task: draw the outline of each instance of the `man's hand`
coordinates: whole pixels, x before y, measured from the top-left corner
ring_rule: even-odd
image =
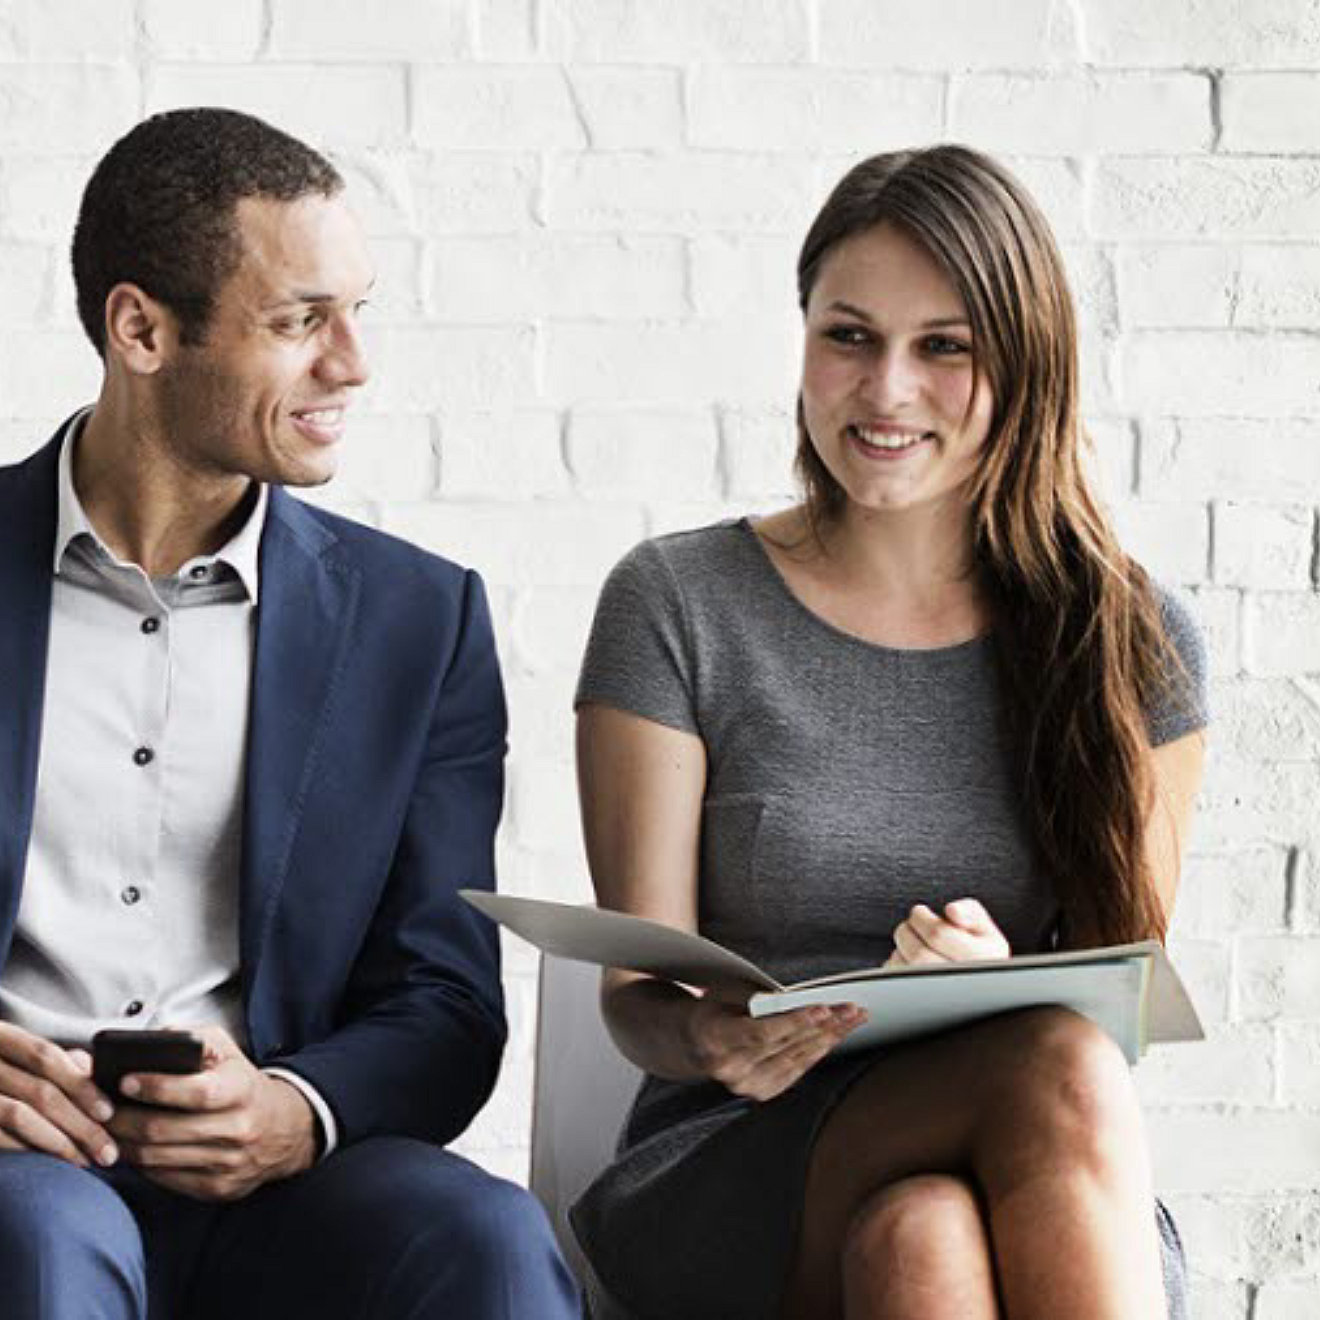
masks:
[[[87,1169],[91,1164],[112,1165],[119,1155],[105,1125],[114,1111],[108,1099],[91,1081],[91,1059],[83,1050],[66,1050],[51,1042],[8,1023],[0,1023],[0,1150],[40,1151]]]
[[[259,1071],[222,1028],[199,1029],[205,1048],[202,1072],[190,1075],[130,1074],[119,1083],[122,1094],[142,1103],[121,1105],[110,1126],[124,1151],[124,1158],[151,1180],[167,1188],[202,1200],[228,1201],[243,1198],[265,1182],[285,1178],[310,1167],[315,1157],[315,1117],[309,1103],[293,1085]]]
[[[946,905],[941,916],[924,904],[914,906],[906,919],[894,931],[895,951],[885,963],[886,967],[916,966],[924,964],[1008,958],[1011,954],[1010,946],[982,904],[974,898],[964,898]]]

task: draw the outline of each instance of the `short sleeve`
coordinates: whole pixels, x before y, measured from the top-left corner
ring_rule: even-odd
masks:
[[[1209,719],[1207,692],[1207,657],[1202,633],[1187,607],[1170,593],[1157,587],[1164,630],[1179,664],[1171,667],[1165,689],[1147,710],[1147,723],[1151,746],[1160,746],[1206,727]]]
[[[698,733],[692,656],[682,596],[674,574],[654,541],[635,546],[613,569],[602,588],[585,653],[574,705],[599,702],[684,731]]]

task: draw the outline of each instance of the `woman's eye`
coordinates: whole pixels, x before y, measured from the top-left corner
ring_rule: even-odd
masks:
[[[937,356],[952,356],[964,354],[970,352],[969,345],[961,341],[945,336],[936,335],[928,337],[925,341],[925,346],[927,351]]]
[[[865,330],[856,326],[836,325],[826,329],[824,333],[825,337],[834,343],[847,347],[856,347],[868,343],[870,339],[869,333]]]

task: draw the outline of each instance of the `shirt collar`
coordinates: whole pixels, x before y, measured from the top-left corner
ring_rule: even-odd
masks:
[[[57,532],[54,551],[54,570],[58,573],[68,547],[76,538],[86,535],[113,562],[117,562],[91,523],[75,489],[72,476],[73,452],[92,409],[91,405],[73,416],[66,425],[61,440],[57,474]],[[240,578],[253,605],[259,601],[259,549],[269,502],[269,489],[263,482],[251,513],[237,533],[213,555],[196,556],[180,567],[179,575],[183,577],[192,566],[221,562],[227,564]]]

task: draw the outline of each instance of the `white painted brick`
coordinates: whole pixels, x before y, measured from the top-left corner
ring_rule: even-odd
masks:
[[[700,148],[786,151],[815,150],[874,152],[908,147],[940,138],[943,109],[943,81],[934,77],[877,77],[873,74],[816,69],[772,70],[702,67],[690,74],[687,99],[689,143]]]
[[[1320,1114],[1246,1109],[1223,1112],[1156,1113],[1149,1118],[1150,1142],[1157,1186],[1189,1191],[1280,1193],[1287,1191],[1305,1192],[1313,1189],[1315,1168],[1320,1167]]]
[[[1313,762],[1264,762],[1242,759],[1220,747],[1207,761],[1205,784],[1195,829],[1196,846],[1209,850],[1256,844],[1292,845],[1310,828],[1320,796],[1320,768]]]
[[[1310,0],[1271,0],[1266,7],[1245,12],[1235,0],[1179,0],[1175,3],[1152,4],[1147,0],[1081,0],[1089,58],[1098,64],[1137,67],[1156,65],[1277,68],[1314,67],[1320,56],[1320,18]]]
[[[481,60],[515,60],[531,58],[536,52],[538,39],[537,0],[475,0],[473,12],[475,54]]]
[[[1113,504],[1112,512],[1123,546],[1160,581],[1172,585],[1195,584],[1206,580],[1209,554],[1209,529],[1208,514],[1204,505],[1191,503],[1150,503],[1138,501],[1124,501]]]
[[[1121,321],[1126,328],[1173,328],[1228,327],[1234,316],[1240,258],[1237,248],[1224,245],[1140,245],[1121,248],[1117,265]]]
[[[987,150],[1051,153],[1110,153],[1145,154],[1204,150],[1211,144],[1210,81],[1200,74],[1177,73],[1163,74],[1145,73],[1080,76],[1070,72],[1063,75],[979,75],[957,80],[953,91],[950,136]]]
[[[488,153],[462,153],[435,157],[427,166],[416,183],[422,224],[429,233],[455,232],[487,235],[523,231],[536,224],[536,205],[541,182],[541,167],[537,156]]]
[[[1179,933],[1168,938],[1168,951],[1206,1028],[1222,1025],[1228,1020],[1232,993],[1232,959],[1230,946],[1222,939],[1199,940]],[[1169,1046],[1176,1052],[1195,1047],[1189,1045]]]
[[[374,360],[382,364],[364,392],[364,401],[375,411],[427,412],[444,407],[470,409],[487,408],[535,399],[535,333],[529,328],[424,326],[414,323],[377,330],[373,336]]]
[[[343,447],[340,469],[333,482],[335,497],[342,500],[412,500],[426,498],[435,490],[436,468],[429,422],[425,417],[398,415],[361,415],[351,412],[348,419],[347,441]]]
[[[132,69],[122,66],[0,65],[0,152],[49,154],[53,153],[102,152],[137,120],[138,81]]]
[[[1090,437],[1090,448],[1083,450],[1085,462],[1102,500],[1107,506],[1129,500],[1134,492],[1136,467],[1136,440],[1131,422],[1112,418],[1088,420],[1085,433]]]
[[[598,594],[594,587],[535,587],[519,593],[511,632],[514,659],[523,672],[534,674],[559,672],[575,680],[582,660]],[[567,723],[570,717],[566,709],[559,714]]]
[[[1320,744],[1320,694],[1308,689],[1310,681],[1302,678],[1240,679],[1212,684],[1211,701],[1214,742],[1237,756],[1265,760],[1310,760]]]
[[[1317,145],[1316,123],[1320,118],[1320,78],[1311,73],[1228,74],[1221,82],[1221,116],[1223,128],[1219,146],[1221,150],[1235,152],[1314,153]]]
[[[710,500],[695,502],[655,501],[646,510],[646,535],[653,537],[675,532],[712,526],[719,522],[738,519],[748,514],[749,510],[742,502]]]
[[[635,499],[643,502],[662,491],[667,499],[699,498],[715,489],[718,437],[714,419],[709,411],[674,410],[654,411],[629,408],[576,408],[570,415],[567,437],[567,457],[577,491],[589,499]]]
[[[420,317],[425,310],[422,268],[422,246],[418,239],[398,236],[387,238],[373,238],[369,245],[376,273],[376,282],[371,291],[367,311],[368,322],[392,322]]]
[[[327,152],[347,146],[356,147],[403,143],[407,133],[405,81],[401,69],[365,66],[320,66],[311,64],[199,65],[190,63],[164,65],[154,70],[149,81],[147,101],[149,112],[202,104],[221,106],[253,114]]]
[[[569,764],[573,763],[575,731],[572,704],[576,673],[567,667],[533,673],[525,672],[516,643],[512,650],[507,645],[502,653],[513,658],[506,668],[512,744],[518,757],[527,756]],[[537,585],[526,589],[540,591],[567,589]],[[575,588],[595,594],[597,586],[594,580],[592,586]]]
[[[1308,846],[1299,849],[1295,861],[1290,926],[1293,930],[1313,934],[1320,931],[1320,867],[1317,863],[1317,841],[1308,839]],[[1320,702],[1320,693],[1312,679],[1296,680],[1299,687],[1306,689],[1311,700]]]
[[[699,62],[792,63],[809,57],[808,8],[798,0],[672,0],[660,5],[651,0],[549,0],[555,43],[571,61],[593,63],[682,64]]]
[[[1071,62],[1078,56],[1078,32],[1067,7],[1044,0],[1016,0],[1013,5],[991,6],[975,0],[941,0],[934,6],[921,0],[829,0],[819,8],[821,58],[827,63],[883,69],[1026,69]]]
[[[1123,394],[1131,407],[1148,413],[1196,416],[1232,415],[1260,417],[1302,415],[1320,410],[1320,338],[1295,334],[1264,335],[1250,332],[1216,331],[1157,332],[1145,331],[1132,334],[1125,340],[1122,366]]]
[[[414,121],[416,137],[423,145],[446,149],[523,150],[549,148],[578,148],[586,145],[586,134],[574,105],[564,71],[544,66],[512,67],[466,66],[460,67],[418,68],[414,74]]]
[[[1179,937],[1207,937],[1227,931],[1246,933],[1283,930],[1287,892],[1288,853],[1286,849],[1258,847],[1211,854],[1192,853],[1186,859],[1179,888],[1173,928]],[[1217,743],[1224,739],[1220,700],[1216,699],[1212,732]]]
[[[140,7],[141,31],[150,55],[157,59],[247,61],[257,55],[264,37],[265,0],[226,0],[222,18],[209,22],[209,14],[199,22],[199,5],[173,0],[142,0]],[[101,9],[101,5],[84,6],[84,11]]]
[[[560,156],[548,161],[546,218],[553,227],[681,231],[723,230],[804,233],[818,192],[816,164],[805,159],[716,153],[687,156],[653,156],[622,152]]]
[[[1244,1020],[1295,1020],[1305,1018],[1320,1018],[1320,958],[1316,957],[1317,941],[1312,938],[1290,935],[1245,937],[1239,941],[1238,962],[1238,1001],[1240,1014]]]
[[[1309,593],[1259,592],[1248,598],[1245,621],[1244,651],[1248,672],[1266,677],[1313,673],[1320,673],[1320,597]]]
[[[1320,252],[1313,246],[1250,246],[1242,249],[1240,286],[1234,311],[1234,324],[1243,327],[1314,329],[1320,322]]]
[[[1093,209],[1095,233],[1106,238],[1311,238],[1320,226],[1320,160],[1302,159],[1186,156],[1162,158],[1116,157],[1099,161],[1096,172]]]
[[[30,329],[0,333],[0,406],[7,417],[33,420],[66,416],[82,404],[93,401],[99,393],[102,379],[102,368],[93,348],[80,329]]]
[[[781,317],[797,314],[796,266],[800,237],[723,234],[709,234],[693,239],[689,248],[693,307],[698,316],[757,315],[768,313]]]
[[[1171,1206],[1188,1250],[1189,1263],[1194,1271],[1222,1280],[1277,1277],[1310,1269],[1320,1254],[1320,1198],[1306,1194],[1272,1198],[1232,1196],[1206,1197],[1175,1197]]]
[[[669,69],[614,68],[574,68],[568,74],[591,148],[599,150],[639,149],[676,147],[682,139],[684,130],[683,104],[680,72]]]
[[[1252,1315],[1254,1320],[1313,1320],[1320,1311],[1320,1280],[1300,1281],[1267,1281],[1257,1294]]]
[[[571,487],[560,447],[561,418],[554,411],[542,409],[497,409],[464,413],[447,412],[441,419],[439,430],[440,490],[446,499],[530,500],[567,496]]]
[[[6,320],[18,324],[36,322],[49,311],[53,278],[51,254],[45,246],[28,243],[5,243],[0,243],[0,287],[4,292],[4,311]]]
[[[1206,1041],[1152,1049],[1137,1069],[1136,1078],[1143,1105],[1163,1105],[1200,1103],[1268,1104],[1272,1098],[1275,1084],[1273,1036],[1271,1028],[1260,1025],[1233,1025],[1208,1029]]]
[[[1282,1094],[1286,1102],[1314,1107],[1320,1094],[1320,1030],[1315,1023],[1299,1024],[1284,1024],[1278,1027],[1281,1054]],[[1320,1233],[1314,1233],[1309,1240],[1311,1245],[1310,1260],[1298,1264],[1308,1264],[1314,1269],[1320,1265]],[[1320,1207],[1316,1207],[1315,1217],[1320,1220]]]
[[[1225,679],[1240,673],[1242,668],[1241,625],[1243,593],[1235,590],[1203,587],[1182,593],[1202,630],[1206,642],[1210,673],[1218,679]]]
[[[782,409],[753,410],[721,409],[722,468],[725,476],[725,494],[730,499],[758,502],[760,506],[787,502],[797,497],[799,490],[793,467],[797,444],[796,425],[793,414]]]
[[[372,238],[409,239],[417,228],[418,201],[411,163],[404,151],[396,148],[364,148],[359,151],[328,151],[329,155],[345,180],[348,200]]]
[[[134,0],[100,0],[90,5],[84,0],[7,0],[0,8],[0,60],[118,61],[130,57],[135,41]]]
[[[1298,492],[1320,488],[1320,421],[1289,419],[1266,421],[1246,418],[1213,419],[1146,420],[1141,424],[1140,493],[1153,497],[1210,498],[1228,492],[1241,499],[1285,502],[1296,498]]]
[[[1045,156],[999,155],[999,159],[1028,191],[1045,216],[1057,240],[1062,243],[1094,240],[1086,224],[1087,210],[1083,171],[1074,162]]]
[[[1188,1297],[1188,1314],[1198,1320],[1249,1320],[1252,1295],[1250,1285],[1244,1281],[1222,1282],[1202,1279],[1194,1274],[1189,1278]]]
[[[546,318],[667,319],[687,312],[685,251],[680,238],[656,236],[633,239],[604,235],[581,236],[544,231],[524,236],[439,239],[433,246],[433,306],[442,318],[472,323]]]
[[[493,584],[519,586],[596,586],[625,551],[642,539],[644,528],[640,510],[559,503],[550,505],[446,503],[394,504],[386,512],[386,529],[446,556],[478,568]]]
[[[374,59],[444,60],[465,58],[472,52],[466,0],[390,0],[385,4],[366,5],[357,0],[273,0],[270,55],[280,59],[363,60]]]
[[[509,824],[512,837],[525,846],[536,848],[551,848],[563,851],[582,846],[575,774],[572,763],[527,758],[513,767],[510,777],[509,806]]]
[[[1120,341],[1116,333],[1091,330],[1080,323],[1078,337],[1078,347],[1080,367],[1079,392],[1079,405],[1083,416],[1114,415],[1124,411],[1117,392],[1117,369]]]
[[[1214,580],[1221,585],[1281,590],[1309,588],[1314,544],[1314,515],[1311,507],[1302,505],[1268,506],[1224,501],[1214,504]]]
[[[1111,257],[1107,251],[1090,244],[1070,243],[1061,248],[1069,284],[1077,309],[1082,332],[1092,337],[1115,330],[1118,321],[1116,283]]]
[[[552,324],[546,328],[546,392],[553,401],[574,404],[589,401],[648,404],[701,405],[720,402],[764,404],[777,402],[796,391],[796,327],[759,319],[750,324],[692,323],[635,326],[625,336],[600,325]]]

